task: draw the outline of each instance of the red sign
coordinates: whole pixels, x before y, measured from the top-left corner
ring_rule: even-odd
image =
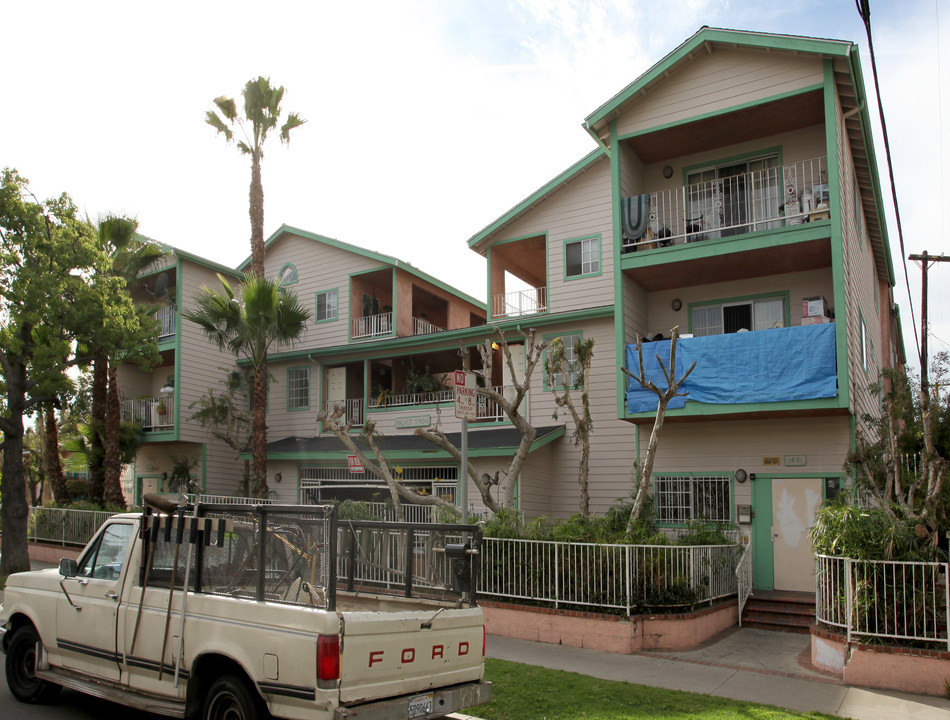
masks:
[[[468,420],[477,420],[476,384],[476,378],[474,373],[461,371],[455,371],[455,414],[456,418]]]
[[[365,469],[357,455],[348,455],[347,460],[350,473],[359,474],[365,473]]]

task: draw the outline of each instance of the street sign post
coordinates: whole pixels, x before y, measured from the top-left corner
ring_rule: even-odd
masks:
[[[463,371],[455,371],[455,413],[457,418],[461,419],[461,461],[459,474],[460,500],[463,524],[468,523],[468,421],[477,419],[476,377],[474,373]]]

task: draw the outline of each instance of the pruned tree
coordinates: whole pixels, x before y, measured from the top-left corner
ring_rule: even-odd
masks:
[[[679,330],[678,326],[672,329],[669,362],[668,367],[659,355],[655,356],[665,380],[665,387],[661,388],[648,378],[644,367],[642,338],[637,337],[638,373],[634,374],[626,368],[621,368],[624,374],[642,388],[651,391],[657,395],[658,403],[648,447],[642,463],[634,463],[632,472],[633,492],[633,499],[626,531],[631,532],[639,520],[647,499],[652,493],[652,482],[653,468],[659,441],[659,436],[663,426],[668,404],[675,397],[688,394],[680,391],[680,387],[696,366],[695,360],[681,377],[676,378],[676,352]]]
[[[585,340],[578,336],[570,354],[565,346],[563,337],[554,337],[550,343],[544,365],[545,373],[557,407],[568,409],[574,423],[574,443],[581,449],[578,464],[578,481],[580,493],[580,511],[583,517],[589,517],[589,479],[590,435],[593,429],[589,398],[590,384],[590,372],[595,341],[591,338]],[[557,408],[552,417],[558,420]],[[575,399],[575,393],[579,393],[580,397]]]
[[[359,458],[365,469],[386,483],[394,511],[399,521],[406,520],[402,505],[403,500],[413,504],[430,505],[455,509],[455,505],[434,495],[423,495],[408,487],[399,479],[395,477],[392,469],[386,460],[378,442],[379,436],[375,430],[375,420],[370,417],[366,420],[358,437],[365,443],[366,448],[359,447],[350,433],[353,424],[348,420],[344,420],[345,408],[338,404],[332,411],[322,410],[317,417],[317,421],[323,424],[324,428],[331,432],[342,442],[349,452]]]
[[[519,446],[502,476],[493,478],[480,476],[471,465],[462,469],[462,476],[470,478],[478,491],[486,508],[494,513],[503,508],[513,508],[515,490],[530,448],[536,437],[536,428],[521,414],[521,408],[530,388],[532,377],[546,347],[546,341],[537,342],[535,329],[530,329],[524,334],[525,352],[525,368],[521,370],[515,367],[505,333],[502,329],[495,326],[495,343],[491,338],[487,338],[478,347],[482,368],[473,372],[483,377],[484,385],[477,387],[477,394],[500,407],[508,419],[521,435]],[[425,428],[416,428],[415,434],[426,439],[447,452],[461,465],[461,452],[449,440],[438,424]],[[492,385],[494,345],[500,348],[513,385],[499,391]],[[501,497],[497,501],[491,494],[492,488],[498,486]],[[462,356],[467,360],[468,354],[463,351]]]
[[[914,523],[919,538],[935,546],[939,541],[939,528],[947,521],[949,500],[946,496],[946,477],[948,457],[946,400],[942,406],[938,389],[945,384],[948,356],[942,353],[935,360],[935,381],[927,388],[920,387],[904,373],[896,370],[884,370],[880,381],[869,389],[881,397],[881,412],[880,416],[864,415],[866,430],[858,429],[854,449],[847,455],[844,470],[854,473],[856,486],[871,496],[889,516]]]

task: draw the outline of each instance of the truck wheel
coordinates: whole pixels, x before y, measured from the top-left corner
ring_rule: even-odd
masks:
[[[224,675],[213,682],[206,697],[202,713],[202,720],[260,720],[267,717],[266,710],[259,696],[241,679],[233,675]]]
[[[37,653],[38,635],[33,625],[25,625],[15,630],[9,642],[5,662],[5,671],[8,686],[13,696],[19,701],[27,703],[45,703],[54,699],[60,690],[60,686],[37,678],[35,672]]]

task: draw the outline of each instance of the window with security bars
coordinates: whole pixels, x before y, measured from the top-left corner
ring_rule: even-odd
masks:
[[[310,405],[310,369],[305,367],[303,368],[291,368],[288,372],[287,378],[288,386],[288,409],[292,410],[307,409]]]
[[[654,506],[657,521],[663,523],[685,523],[697,520],[705,520],[728,523],[731,519],[730,506],[730,476],[705,476],[679,475],[677,476],[655,476]]]

